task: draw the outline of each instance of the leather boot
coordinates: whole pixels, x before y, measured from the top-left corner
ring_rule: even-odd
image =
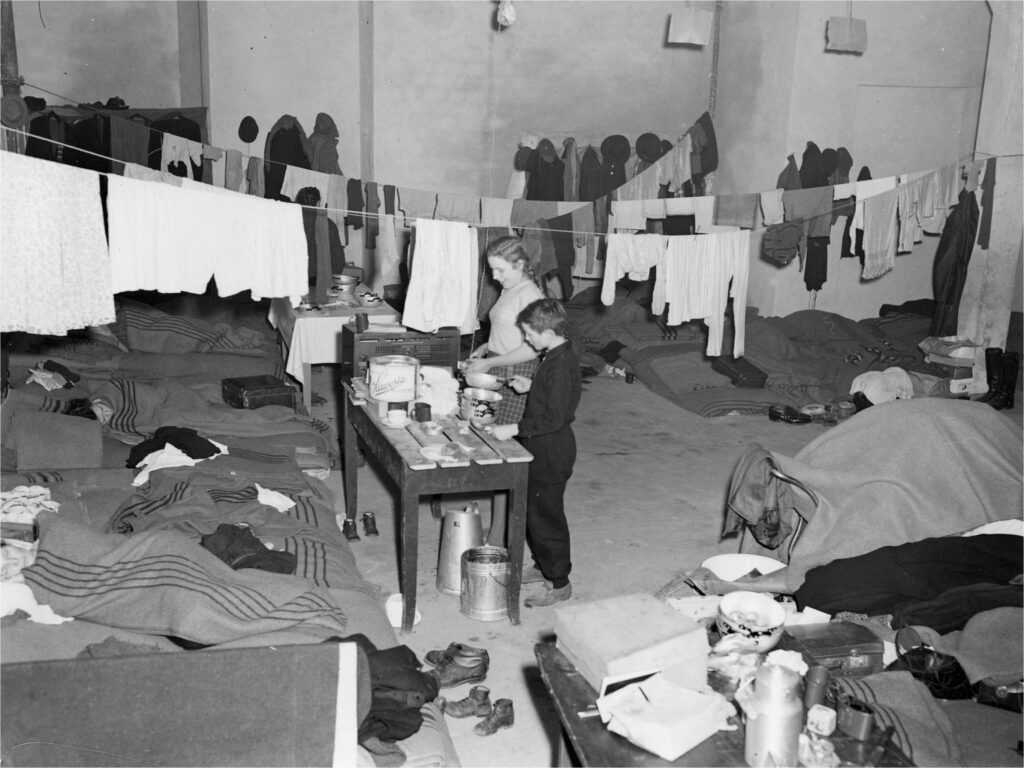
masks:
[[[511,699],[504,698],[496,700],[490,714],[482,721],[473,727],[476,735],[485,736],[493,735],[498,729],[510,727],[514,724],[514,707]]]
[[[988,401],[988,404],[997,410],[1014,409],[1014,399],[1020,361],[1018,353],[1003,353],[1001,360],[1001,376],[1000,387],[995,397]]]
[[[472,716],[479,717],[485,717],[491,713],[492,707],[489,688],[485,686],[475,686],[470,689],[467,697],[459,701],[453,702],[444,702],[441,708],[446,715],[457,718],[463,718]]]
[[[986,378],[988,387],[987,392],[978,398],[978,402],[988,402],[994,398],[999,390],[1002,376],[1002,360],[1003,350],[1000,348],[991,347],[985,349]]]
[[[450,659],[433,670],[441,688],[451,687],[470,682],[478,682],[484,680],[488,671],[489,659],[482,657],[478,657],[474,659]]]
[[[434,666],[441,666],[451,659],[461,660],[467,664],[478,658],[484,658],[489,664],[489,654],[485,649],[473,647],[462,643],[452,642],[446,649],[428,651],[424,657],[427,662]]]

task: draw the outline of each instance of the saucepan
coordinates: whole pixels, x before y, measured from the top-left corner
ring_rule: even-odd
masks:
[[[464,377],[466,382],[469,387],[494,391],[499,389],[510,380],[507,378],[501,378],[489,373],[481,372],[465,372]]]

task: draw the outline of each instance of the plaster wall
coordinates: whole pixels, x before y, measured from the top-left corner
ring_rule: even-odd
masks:
[[[383,2],[374,4],[374,162],[377,179],[399,185],[472,195],[503,196],[512,170],[512,159],[521,136],[527,132],[551,139],[560,152],[563,137],[574,137],[579,145],[598,144],[609,134],[623,134],[632,141],[648,130],[675,142],[708,107],[710,48],[665,44],[669,15],[688,6],[682,2],[517,2],[517,21],[500,32],[494,28],[495,3],[441,2]],[[711,9],[712,2],[696,4]]]
[[[51,105],[102,102],[119,95],[130,107],[203,106],[199,104],[182,104],[179,66],[178,11],[175,3],[128,0],[121,2],[99,2],[88,0],[35,2],[16,0],[12,3],[20,73],[27,83],[60,95],[56,96],[27,86],[22,89],[23,95],[43,97]]]
[[[721,165],[714,188],[717,193],[760,191],[773,188],[789,154],[795,154],[798,165],[807,142],[814,141],[820,148],[846,146],[854,160],[852,179],[865,164],[876,177],[932,168],[968,156],[973,148],[987,52],[990,14],[984,2],[896,2],[856,4],[853,16],[867,21],[868,49],[862,54],[825,52],[827,18],[850,15],[847,2],[728,2],[724,4],[716,129],[722,138]],[[748,304],[758,306],[763,315],[783,315],[811,306],[859,319],[876,315],[881,304],[932,297],[931,269],[938,237],[928,237],[909,254],[898,256],[894,270],[873,281],[861,282],[859,261],[840,258],[842,218],[833,229],[829,251],[828,280],[815,297],[806,290],[797,261],[782,269],[752,258]]]

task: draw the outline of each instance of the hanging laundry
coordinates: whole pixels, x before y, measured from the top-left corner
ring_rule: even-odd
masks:
[[[165,183],[180,187],[182,184],[182,177],[173,175],[168,172],[163,172],[133,163],[126,163],[124,169],[123,176],[127,178]]]
[[[515,154],[513,162],[514,169],[510,177],[506,192],[505,197],[511,199],[516,199],[523,198],[526,192],[527,178],[526,170],[528,165],[531,153],[531,148],[520,146]]]
[[[358,230],[364,226],[365,218],[362,213],[365,209],[365,204],[363,194],[363,185],[360,179],[349,178],[347,182],[347,197],[348,201],[347,210],[350,211],[346,214],[345,221],[346,225]]]
[[[649,234],[641,235],[609,233],[607,237],[607,245],[606,260],[601,293],[601,300],[604,305],[610,306],[614,303],[616,283],[624,276],[636,281],[642,281],[649,278],[651,268],[659,265],[664,257],[668,241],[665,236]]]
[[[343,175],[339,162],[337,149],[339,132],[333,118],[326,113],[321,112],[316,115],[314,130],[307,138],[309,149],[310,169],[324,173]]]
[[[348,236],[346,222],[346,214],[348,210],[348,181],[345,176],[338,174],[329,174],[326,201],[326,207],[328,211],[328,219],[332,222],[333,228],[339,238],[340,244],[343,234],[345,245],[348,241]]]
[[[987,250],[989,247],[994,199],[994,192],[996,180],[996,168],[997,158],[993,157],[986,161],[982,183],[981,206],[982,210],[979,225],[977,243],[979,248]]]
[[[309,142],[303,129],[296,117],[287,114],[279,118],[267,135],[264,154],[265,165],[264,194],[269,199],[281,199],[281,189],[288,165],[303,169],[311,169]]]
[[[113,322],[115,318],[110,258],[105,237],[99,178],[97,173],[5,151],[0,166],[0,209],[4,210],[0,222],[0,269],[3,275],[3,300],[0,304],[0,331],[25,331],[30,333],[64,335],[69,330]],[[147,186],[174,189],[167,185],[151,184]]]
[[[796,163],[794,154],[790,154],[787,159],[787,165],[778,177],[776,188],[788,191],[798,190],[802,188],[799,170]]]
[[[713,218],[716,225],[735,226],[750,229],[755,228],[760,195],[754,194],[744,194],[742,195],[719,195],[715,197],[716,205]]]
[[[616,200],[611,202],[611,212],[608,223],[608,231],[629,230],[636,231],[645,229],[647,218],[644,213],[643,201],[636,199],[622,201]]]
[[[443,193],[439,193],[437,197],[437,204],[434,218],[441,220],[460,221],[473,225],[481,224],[481,198],[468,196]]]
[[[537,149],[531,152],[527,163],[526,170],[528,174],[526,188],[526,199],[533,200],[564,200],[564,178],[565,164],[557,155],[553,144],[550,140],[545,138],[538,143]]]
[[[895,188],[869,195],[864,201],[863,232],[864,265],[861,276],[862,280],[874,279],[891,270],[895,263],[897,236],[897,194]],[[858,184],[858,201],[862,200]],[[888,181],[896,182],[892,178],[888,177]]]
[[[827,259],[829,238],[808,237],[806,263],[804,270],[804,282],[808,291],[819,291],[827,280]]]
[[[516,199],[513,203],[510,225],[517,229],[533,226],[540,219],[549,219],[559,215],[556,201],[534,201],[522,199]]]
[[[279,196],[293,202],[297,202],[296,197],[300,189],[311,187],[316,189],[319,193],[319,207],[325,207],[329,195],[331,176],[325,173],[298,167],[288,166],[284,171],[279,192]]]
[[[979,210],[975,194],[966,190],[961,190],[958,203],[950,212],[936,251],[933,267],[933,294],[936,300],[936,308],[930,328],[929,335],[938,337],[955,335],[958,330],[958,316],[959,306],[977,233],[979,218]]]
[[[897,253],[908,253],[912,251],[914,244],[922,241],[923,233],[920,222],[919,207],[920,195],[924,173],[900,175],[897,190],[897,212],[898,226]]]
[[[657,276],[652,294],[652,311],[659,315],[668,304],[666,323],[677,325],[692,319],[703,319],[708,328],[707,355],[720,356],[724,336],[725,314],[730,296],[735,307],[745,307],[749,275],[750,247],[750,230],[737,231],[702,235],[668,237],[668,246]],[[734,312],[734,332],[733,355],[738,358],[743,355],[745,343],[745,313]]]
[[[597,149],[589,145],[583,152],[580,162],[580,174],[578,200],[583,201],[591,201],[596,200],[604,195],[603,164]]]
[[[217,165],[224,156],[224,150],[207,144],[203,144],[202,157],[203,174],[202,178],[204,182],[210,185],[216,185],[224,188],[224,180],[223,167]]]
[[[174,168],[169,168],[170,159],[163,157],[163,145],[168,134],[200,145],[203,141],[203,130],[196,120],[186,116],[182,111],[176,110],[160,116],[151,123],[148,166],[160,170],[170,170],[177,175],[202,181],[202,166],[199,160],[185,162],[183,158],[176,158],[183,164]]]
[[[417,219],[414,224],[414,248],[411,259],[410,275],[402,321],[403,325],[424,332],[435,332],[439,327],[458,326],[461,334],[471,334],[479,328],[476,311],[479,259],[477,235],[472,228],[460,222],[454,222]]]
[[[430,219],[434,217],[437,204],[437,193],[435,192],[399,187],[398,194],[397,209],[404,215],[406,227],[411,227],[416,219]]]
[[[700,178],[716,170],[718,166],[718,150],[716,137],[711,117],[708,112],[704,112],[693,125],[688,133],[692,143],[691,158],[691,177],[696,187]]]
[[[143,117],[139,116],[135,118],[116,117],[110,119],[110,152],[111,156],[121,161],[112,164],[112,172],[118,174],[123,173],[124,163],[134,163],[145,166],[148,162],[148,151],[150,139],[150,121]]]
[[[668,198],[664,199],[667,215],[672,216],[683,216],[692,215],[695,219],[695,224],[698,232],[705,231],[713,225],[715,198],[711,196],[679,198]]]
[[[225,152],[225,165],[224,188],[234,191],[242,191],[242,185],[244,180],[244,176],[241,151],[232,149]]]
[[[504,198],[481,198],[481,207],[480,224],[484,227],[503,227],[507,229],[510,225],[513,205],[513,200]]]
[[[380,201],[378,195],[378,186],[376,182],[367,182],[365,186],[366,196],[366,230],[364,234],[364,242],[365,248],[371,250],[376,248],[376,239],[380,228],[378,214],[380,207]]]
[[[799,252],[804,230],[802,222],[793,221],[767,226],[762,241],[761,258],[778,266],[787,266],[796,257]]]
[[[252,196],[261,197],[265,197],[265,188],[264,184],[265,176],[263,159],[259,157],[250,157],[248,161],[246,173],[247,193]]]
[[[564,164],[563,181],[563,194],[562,199],[566,201],[579,201],[579,184],[580,160],[577,150],[575,138],[569,137],[563,140],[563,147],[562,160]]]
[[[803,155],[801,166],[799,171],[801,187],[807,189],[819,187],[828,185],[828,173],[826,169],[822,154],[815,142],[808,141]]]
[[[372,286],[373,291],[381,296],[386,295],[386,289],[401,285],[400,267],[401,263],[395,214],[396,208],[396,187],[387,184],[383,187],[384,197],[384,214],[381,219],[379,239],[378,260],[373,273]]]
[[[200,142],[184,139],[169,133],[164,133],[161,150],[161,169],[183,177],[201,180],[203,175],[196,170],[196,166],[202,167],[202,154],[204,145]]]
[[[829,186],[783,192],[783,201],[786,222],[797,221],[802,222],[804,234],[800,246],[800,266],[803,270],[807,237],[826,237],[830,236],[833,189]]]
[[[573,222],[571,213],[567,213],[548,220],[540,220],[539,225],[548,231],[542,233],[543,237],[542,248],[551,250],[551,255],[556,265],[555,271],[561,288],[563,300],[570,298],[573,292],[572,279],[572,270],[575,259],[575,253],[572,226]]]

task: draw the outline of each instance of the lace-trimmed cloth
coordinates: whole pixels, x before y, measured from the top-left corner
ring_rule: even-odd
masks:
[[[99,189],[99,174],[90,171],[4,151],[0,163],[0,209],[4,210],[0,224],[0,269],[3,275],[3,300],[0,304],[0,332],[23,331],[39,334],[66,334],[68,330],[114,322],[115,314],[109,257],[104,230]]]

